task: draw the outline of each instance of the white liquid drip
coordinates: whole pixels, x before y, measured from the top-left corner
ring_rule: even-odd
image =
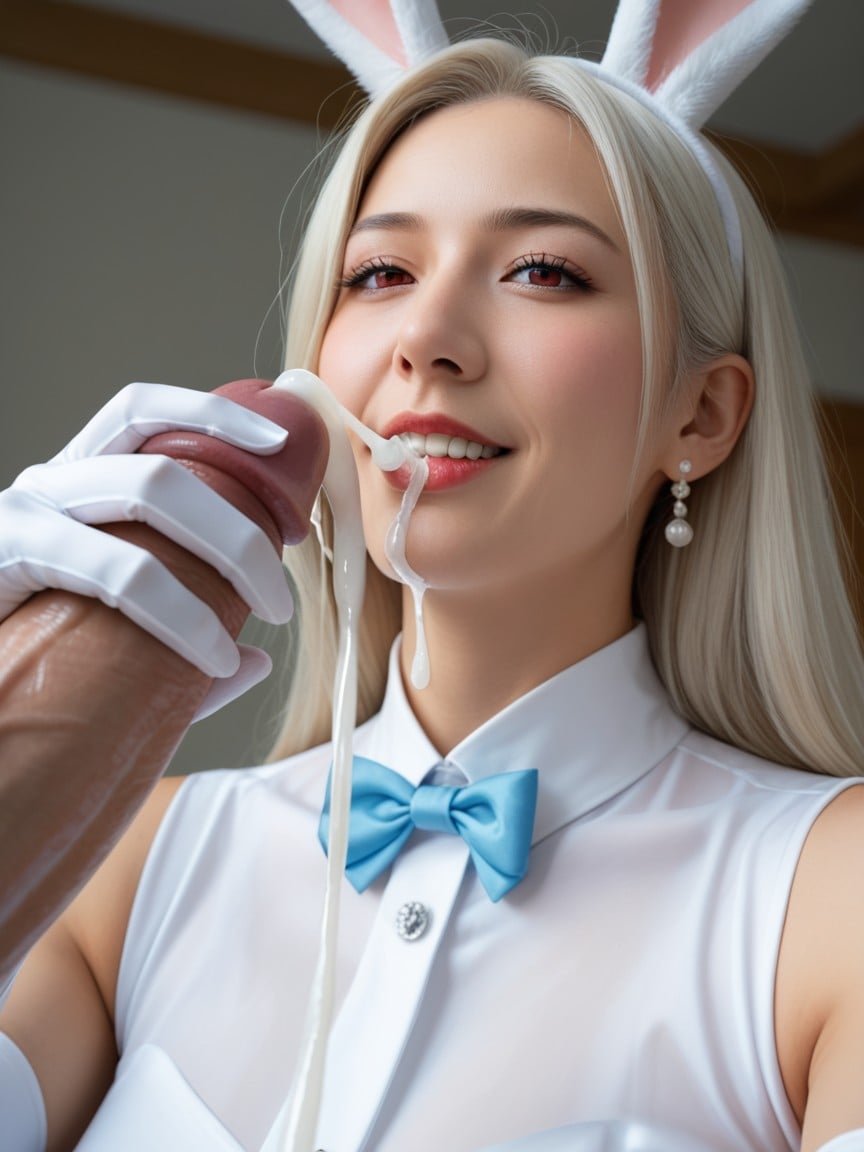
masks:
[[[398,579],[409,587],[413,595],[415,623],[415,650],[411,668],[411,683],[417,690],[427,688],[431,676],[423,615],[423,598],[427,585],[409,564],[406,555],[407,532],[411,516],[428,477],[429,470],[426,458],[412,455],[410,460],[411,466],[411,478],[404,494],[400,509],[389,531],[385,543],[385,554]]]
[[[289,391],[305,400],[320,414],[329,428],[338,426],[340,433],[348,426],[370,449],[375,463],[384,471],[394,471],[409,460],[412,455],[400,437],[383,438],[356,418],[350,411],[340,404],[320,379],[310,372],[302,369],[294,369],[281,374],[271,387]]]
[[[345,869],[351,789],[352,741],[357,699],[357,636],[365,582],[366,547],[362,529],[358,480],[353,455],[345,430],[346,424],[366,443],[379,467],[389,472],[410,461],[412,465],[411,491],[421,469],[424,474],[410,505],[406,494],[391,533],[396,534],[401,523],[402,554],[408,519],[429,471],[396,436],[385,441],[343,408],[315,375],[301,369],[283,373],[272,386],[297,394],[314,408],[325,421],[331,443],[323,487],[332,510],[334,522],[333,589],[337,606],[339,642],[333,698],[331,805],[326,887],[318,957],[309,1000],[294,1084],[263,1145],[262,1152],[312,1152],[320,1108],[327,1048],[333,1013],[340,892]]]

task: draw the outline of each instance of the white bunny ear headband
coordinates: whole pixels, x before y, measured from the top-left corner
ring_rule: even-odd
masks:
[[[756,66],[785,37],[812,0],[619,0],[606,51],[600,64],[574,58],[572,62],[640,101],[673,129],[685,141],[709,177],[719,204],[733,261],[738,270],[744,265],[740,224],[730,189],[698,132],[709,117]],[[351,70],[363,88],[373,97],[386,90],[406,73],[449,44],[435,0],[289,0],[320,37]]]

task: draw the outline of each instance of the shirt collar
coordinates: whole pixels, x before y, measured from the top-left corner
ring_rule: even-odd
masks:
[[[536,767],[540,777],[534,843],[607,801],[640,779],[680,742],[689,726],[672,708],[650,660],[645,626],[641,623],[623,637],[553,677],[504,709],[463,740],[444,758],[444,763],[459,768],[471,782],[499,772]],[[356,750],[389,766],[416,784],[442,759],[412,714],[405,695],[399,668],[398,640],[391,652],[388,685],[381,711],[364,728]]]

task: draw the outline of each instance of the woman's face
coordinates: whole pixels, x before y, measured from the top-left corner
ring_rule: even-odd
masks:
[[[364,197],[346,248],[341,292],[320,353],[319,373],[344,405],[383,436],[413,432],[419,450],[429,453],[430,477],[410,525],[407,559],[433,589],[489,591],[506,583],[542,589],[551,577],[564,577],[575,593],[616,574],[628,590],[640,525],[662,478],[650,445],[630,492],[642,381],[640,326],[633,275],[625,239],[593,148],[582,130],[562,111],[527,100],[499,99],[436,111],[404,134],[383,158]],[[356,444],[365,530],[372,557],[385,572],[384,538],[400,504],[406,476],[381,474],[362,445]]]

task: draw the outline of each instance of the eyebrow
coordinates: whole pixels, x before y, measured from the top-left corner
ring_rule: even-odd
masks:
[[[528,227],[567,227],[579,229],[599,240],[618,253],[620,248],[601,228],[585,217],[566,211],[554,209],[525,207],[513,207],[492,210],[482,222],[484,228],[490,231],[499,232]],[[391,212],[370,215],[355,222],[348,237],[359,233],[380,230],[421,231],[424,225],[421,217],[411,213]]]

